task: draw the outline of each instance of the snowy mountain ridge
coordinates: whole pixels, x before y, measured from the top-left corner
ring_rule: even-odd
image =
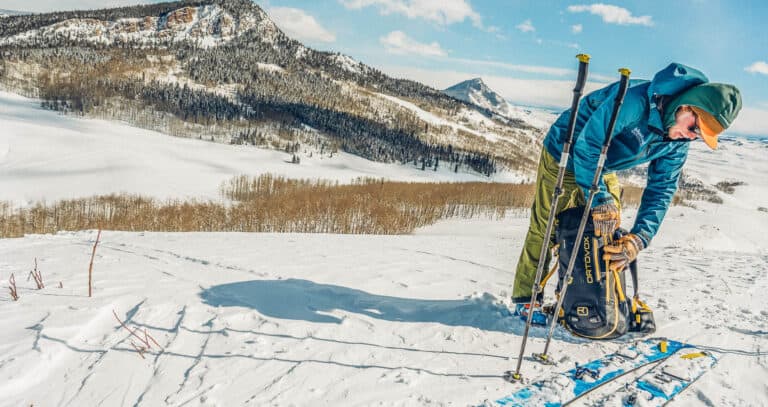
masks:
[[[554,114],[543,110],[528,108],[524,108],[510,104],[506,99],[486,85],[482,78],[478,77],[464,81],[443,90],[444,93],[459,100],[467,102],[488,110],[501,116],[513,120],[520,120],[540,129],[546,129],[553,123],[556,117]]]
[[[0,9],[0,18],[19,15],[29,14],[29,13],[21,11],[14,10]]]
[[[61,39],[76,40],[92,44],[112,45],[117,43],[164,44],[185,41],[193,41],[204,47],[215,46],[229,41],[247,31],[256,28],[263,34],[262,40],[271,41],[277,31],[276,25],[263,14],[245,13],[238,19],[217,4],[194,6],[183,7],[166,14],[158,16],[146,16],[142,18],[122,18],[112,21],[89,18],[73,18],[21,33],[0,40],[0,45],[12,45],[25,42],[46,41]]]
[[[344,54],[314,50],[285,35],[261,8],[249,0],[190,0],[109,9],[72,11],[9,17],[0,25],[0,48],[5,62],[0,70],[0,83],[6,89],[40,99],[44,108],[129,122],[134,125],[172,135],[231,144],[244,144],[306,154],[345,151],[370,160],[414,165],[424,169],[443,165],[455,171],[468,170],[489,175],[501,169],[529,170],[535,166],[535,152],[543,136],[541,128],[525,121],[495,114],[490,108],[450,97],[440,91],[411,80],[393,78]]]

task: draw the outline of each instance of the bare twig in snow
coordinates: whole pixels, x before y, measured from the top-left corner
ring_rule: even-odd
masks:
[[[92,295],[92,275],[93,263],[97,246],[99,242],[101,231],[99,228],[97,236],[93,249],[92,255],[89,266],[88,279],[88,296],[91,297]]]
[[[131,340],[131,344],[137,351],[142,358],[144,358],[144,353],[152,349],[151,343],[154,343],[158,349],[162,350],[161,346],[148,332],[145,327],[143,332],[144,336],[143,337],[137,334],[138,328],[131,329],[122,321],[113,309],[113,314],[116,319],[125,330],[129,332],[129,334],[137,339],[142,345],[138,345]]]
[[[34,269],[32,270],[28,276],[27,281],[29,281],[29,278],[32,277],[36,283],[37,289],[41,289],[44,288],[44,285],[41,273],[38,269],[37,264],[37,260],[35,257],[34,264]]]
[[[18,296],[14,273],[12,273],[9,279],[9,288],[11,296],[14,301],[17,301],[19,297]]]

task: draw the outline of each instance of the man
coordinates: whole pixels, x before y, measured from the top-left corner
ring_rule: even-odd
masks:
[[[634,225],[629,233],[605,248],[612,269],[621,269],[636,258],[639,252],[648,246],[659,228],[675,192],[691,141],[700,138],[712,149],[716,148],[718,135],[732,124],[742,106],[739,90],[731,85],[710,83],[704,74],[697,70],[678,63],[673,63],[654,76],[653,80],[632,80],[617,120],[600,184],[592,205],[592,217],[596,235],[611,235],[620,225],[620,186],[615,172],[648,163],[647,183]],[[528,310],[534,280],[554,188],[570,115],[569,109],[563,113],[551,127],[545,139],[538,170],[536,193],[531,210],[530,225],[516,271],[513,294],[517,314],[524,316]],[[619,85],[613,84],[588,95],[580,102],[571,155],[568,161],[563,186],[564,196],[558,202],[557,213],[584,201],[589,192]],[[546,317],[536,311],[533,322],[546,321]],[[551,236],[545,239],[551,245]],[[548,251],[546,263],[550,260]]]

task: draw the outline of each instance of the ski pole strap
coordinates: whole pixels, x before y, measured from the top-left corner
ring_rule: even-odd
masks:
[[[634,294],[633,295],[633,300],[631,304],[633,314],[636,313],[638,306],[642,309],[646,311],[651,311],[651,309],[644,301],[640,300],[639,293],[639,282],[637,260],[634,260],[629,266],[630,273],[632,278]]]
[[[539,292],[543,292],[548,281],[554,273],[558,270],[559,264],[555,261],[554,264],[551,268],[547,275],[543,278],[539,286]]]

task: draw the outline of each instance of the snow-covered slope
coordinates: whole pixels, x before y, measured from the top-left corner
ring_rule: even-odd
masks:
[[[524,323],[509,315],[505,304],[514,276],[514,268],[527,225],[525,213],[502,220],[448,220],[408,236],[379,236],[213,233],[128,233],[105,231],[96,253],[94,298],[87,298],[86,273],[95,231],[0,240],[0,347],[0,405],[341,405],[474,405],[503,396],[518,388],[502,380],[501,373],[513,367]],[[659,335],[687,341],[724,355],[717,367],[671,405],[762,406],[768,402],[764,384],[768,381],[768,305],[763,298],[768,286],[765,233],[754,242],[722,228],[738,216],[765,231],[767,213],[738,213],[726,202],[713,217],[713,208],[673,207],[660,236],[640,257],[644,297],[655,310]],[[560,364],[552,368],[525,361],[523,373],[532,380],[617,349],[623,341],[596,342],[574,339],[558,329],[550,353]],[[141,344],[116,322],[113,311],[143,338],[145,329],[158,343],[141,357],[132,346]],[[36,257],[47,287],[38,291],[24,279]],[[10,273],[15,273],[21,299],[10,302],[6,287]],[[534,327],[529,350],[541,351],[545,330]],[[712,236],[750,244],[735,252]]]
[[[17,15],[20,15],[29,14],[29,13],[21,11],[9,10],[4,9],[0,9],[0,18],[5,17]]]
[[[500,220],[447,220],[405,236],[209,233],[129,233],[104,231],[94,261],[94,297],[87,298],[87,268],[96,233],[88,231],[0,240],[0,406],[181,405],[459,405],[474,405],[501,397],[520,387],[502,381],[501,374],[514,366],[523,326],[507,309],[515,267],[528,222],[528,213],[521,212]],[[695,202],[696,208],[672,206],[657,238],[639,255],[643,298],[654,308],[659,335],[690,342],[723,355],[717,366],[670,406],[768,406],[768,305],[764,294],[768,289],[768,144],[757,141],[725,141],[713,152],[694,142],[685,171],[707,183],[744,181],[732,194],[721,193],[723,205]],[[52,201],[67,193],[79,195],[124,190],[153,194],[212,195],[218,182],[232,174],[269,170],[287,175],[343,179],[358,175],[414,179],[435,174],[391,165],[376,166],[345,156],[286,165],[274,152],[173,138],[120,125],[42,113],[33,101],[5,94],[0,99],[0,200],[23,193]],[[550,352],[559,366],[542,366],[526,361],[522,372],[532,380],[617,349],[626,339],[589,343],[558,330]],[[142,345],[113,317],[113,311],[144,339],[144,330],[159,343],[140,356],[134,347]],[[26,278],[36,259],[47,287],[39,291]],[[541,351],[545,330],[534,327],[528,350]],[[20,301],[10,301],[7,281],[15,274]],[[627,210],[622,221],[630,225],[635,211]]]
[[[543,129],[547,128],[556,120],[556,115],[551,112],[540,109],[526,108],[512,105],[500,95],[487,86],[481,78],[474,78],[460,83],[443,90],[444,93],[457,99],[468,102],[510,119],[517,119],[536,127]]]
[[[377,163],[344,152],[330,155],[311,150],[300,151],[301,161],[299,165],[290,163],[291,155],[279,151],[206,142],[194,139],[176,138],[118,123],[76,118],[41,109],[36,101],[0,91],[0,201],[11,201],[18,205],[26,205],[41,200],[53,200],[123,192],[135,193],[161,198],[218,198],[218,185],[233,176],[247,174],[273,173],[295,178],[323,178],[348,182],[358,177],[383,177],[394,180],[415,181],[481,181],[489,178],[462,172],[455,173],[446,167],[436,171],[422,171],[415,166]],[[494,175],[492,180],[514,182],[522,180],[522,174],[506,172]]]

